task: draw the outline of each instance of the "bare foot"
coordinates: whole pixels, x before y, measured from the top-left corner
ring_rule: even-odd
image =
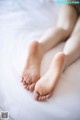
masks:
[[[57,83],[60,77],[63,70],[65,60],[65,56],[64,53],[60,52],[59,53],[58,52],[56,56],[55,54],[55,56],[48,71],[47,72],[36,84],[35,86],[34,95],[35,99],[40,101],[48,99],[52,94],[53,90],[54,90]]]
[[[31,43],[29,48],[29,52],[26,64],[22,77],[22,81],[21,81],[26,89],[32,91],[34,90],[35,84],[40,78],[40,67],[41,61],[43,54],[41,53],[43,53],[40,43],[36,41],[35,41]]]

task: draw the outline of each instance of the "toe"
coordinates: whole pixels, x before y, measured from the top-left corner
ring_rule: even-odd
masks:
[[[34,96],[35,100],[39,100],[39,93],[36,91],[34,91]]]
[[[27,76],[23,76],[25,77],[23,78],[25,82],[29,77],[29,75],[25,75]]]
[[[39,96],[38,100],[41,101],[43,101],[49,99],[52,94],[50,92],[50,94]]]
[[[21,82],[23,83],[24,86],[26,83],[27,78],[28,80],[28,76],[22,77],[22,78]]]
[[[46,99],[49,99],[50,98],[52,94],[51,93],[47,95],[46,94]]]
[[[36,82],[40,77],[39,75],[35,75],[31,77],[27,80],[27,81],[30,86],[29,85],[29,90],[32,92],[34,89]]]
[[[41,96],[37,99],[40,101],[41,101]]]
[[[23,85],[26,85],[26,81],[23,81]]]
[[[43,96],[43,100],[47,99],[46,98],[46,96]]]
[[[33,83],[32,82],[31,76],[29,76],[26,81],[29,85]]]
[[[43,101],[46,99],[46,96],[40,96],[40,100]]]
[[[44,99],[44,97],[42,96],[40,96],[40,100],[43,101]]]
[[[29,86],[30,85],[26,86],[26,89],[29,90]]]
[[[36,83],[32,83],[29,87],[29,90],[32,92],[34,90],[35,84]]]
[[[27,86],[30,86],[26,83],[24,86],[25,89],[27,89]]]

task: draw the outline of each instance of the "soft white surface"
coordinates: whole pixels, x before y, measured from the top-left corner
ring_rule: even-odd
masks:
[[[54,25],[55,27],[56,20],[55,22],[56,17],[56,13],[58,13],[58,7],[60,6],[54,6],[52,1],[44,0],[0,0],[0,107],[10,112],[10,116],[15,120],[80,120],[80,59],[79,59],[72,65],[66,70],[56,88],[52,97],[46,102],[36,102],[33,98],[33,94],[30,93],[25,90],[20,82],[21,77],[21,73],[24,67],[25,62],[27,54],[27,48],[28,42],[29,42],[35,39],[39,39],[44,33],[45,31]],[[51,60],[56,52],[61,51],[64,45],[64,43],[62,43],[52,50],[46,54],[42,62],[41,71],[41,76],[45,73],[49,66]]]

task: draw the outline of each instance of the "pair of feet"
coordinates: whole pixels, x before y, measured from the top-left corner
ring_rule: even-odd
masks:
[[[33,90],[34,92],[34,97],[35,99],[40,101],[48,99],[52,94],[53,91],[62,73],[65,60],[65,56],[64,53],[60,52],[56,54],[51,64],[49,69],[44,76],[40,78],[40,68],[41,60],[43,56],[43,48],[41,48],[41,44],[39,42],[35,41],[32,43],[31,44],[29,48],[29,52],[25,68],[23,73],[21,82],[22,82],[25,88],[26,89],[32,92]]]

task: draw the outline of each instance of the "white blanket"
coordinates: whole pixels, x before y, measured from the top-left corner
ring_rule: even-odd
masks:
[[[4,0],[0,0],[0,109],[7,111],[9,111],[9,113],[12,119],[17,120],[80,120],[80,59],[79,59],[69,67],[68,68],[64,73],[61,78],[55,90],[53,95],[48,101],[44,102],[38,102],[33,99],[33,94],[25,90],[23,86],[20,82],[21,78],[21,74],[25,64],[28,48],[27,46],[30,41],[35,40],[39,40],[40,38],[45,32],[47,30],[55,25],[57,18],[57,14],[59,11],[59,5],[54,5],[52,0]],[[54,48],[46,54],[44,58],[43,59],[41,67],[41,76],[45,73],[48,68],[51,61],[56,52],[61,51],[65,43],[61,43],[61,44]]]

